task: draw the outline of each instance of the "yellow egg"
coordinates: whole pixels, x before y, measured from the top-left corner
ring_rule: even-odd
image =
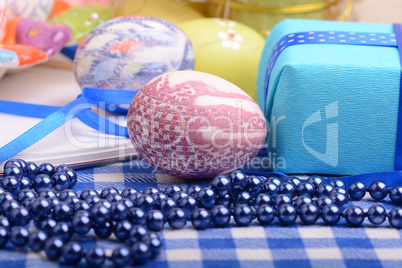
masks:
[[[228,20],[212,18],[204,18],[183,23],[178,26],[183,30],[187,35],[192,43],[195,53],[195,65],[194,70],[209,73],[218,76],[227,80],[238,86],[250,95],[255,100],[257,100],[257,87],[256,82],[259,63],[265,41],[263,37],[256,31],[250,27],[238,22]]]
[[[118,0],[115,5],[115,16],[132,15],[131,14],[148,16],[158,18],[169,22],[173,24],[177,25],[184,22],[197,19],[204,18],[205,16],[195,9],[187,5],[177,3],[176,0],[151,0],[153,1],[145,0],[136,1],[130,0]]]

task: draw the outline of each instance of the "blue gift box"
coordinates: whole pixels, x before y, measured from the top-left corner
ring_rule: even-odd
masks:
[[[258,78],[258,100],[269,124],[268,143],[268,156],[274,170],[289,173],[335,174],[344,175],[394,170],[401,71],[400,55],[396,46],[381,46],[395,41],[393,25],[287,19],[276,25],[267,39],[260,64]],[[300,41],[300,45],[293,45],[282,49],[281,43],[295,43]],[[270,61],[275,52],[279,54],[275,62]],[[307,44],[312,38],[318,43]],[[380,45],[365,45],[371,41]],[[354,41],[354,45],[343,44]],[[356,45],[357,40],[362,43]]]

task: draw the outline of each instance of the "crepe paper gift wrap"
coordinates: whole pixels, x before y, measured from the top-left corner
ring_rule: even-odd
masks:
[[[260,64],[258,78],[258,99],[269,125],[268,154],[273,170],[289,173],[337,174],[342,175],[394,170],[396,147],[398,107],[401,73],[401,64],[394,33],[393,25],[381,24],[346,23],[341,22],[287,19],[276,25],[267,39]],[[272,68],[266,84],[266,79],[271,55],[280,51],[282,45],[280,41],[282,37],[289,38],[285,42],[309,42],[309,33],[321,44],[312,44],[294,45],[283,49]],[[340,44],[358,41],[359,45]],[[366,43],[379,43],[379,46],[363,45]],[[331,40],[335,37],[335,44],[328,44]],[[391,47],[383,46],[392,43]],[[320,36],[317,32],[325,32]]]

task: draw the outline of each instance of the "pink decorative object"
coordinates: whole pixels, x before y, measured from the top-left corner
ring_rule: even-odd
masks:
[[[128,126],[129,134],[134,146],[143,159],[160,171],[176,177],[193,178],[209,178],[239,168],[255,156],[264,144],[267,133],[267,127],[263,113],[253,99],[242,90],[233,84],[219,77],[205,73],[193,71],[177,71],[158,76],[143,86],[131,103],[128,115]]]
[[[31,46],[42,50],[46,52],[50,57],[62,49],[64,45],[69,39],[72,34],[70,28],[64,25],[60,25],[53,23],[49,23],[37,21],[30,19],[21,19],[18,23],[16,29],[16,39],[17,43]]]
[[[106,5],[104,6],[112,5],[113,0],[63,0],[73,6],[77,6],[92,5]]]
[[[6,8],[6,2],[0,0],[0,43],[1,43],[3,39],[6,34],[7,17],[6,14],[7,9]]]

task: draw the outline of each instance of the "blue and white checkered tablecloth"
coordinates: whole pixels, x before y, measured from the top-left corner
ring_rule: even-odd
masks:
[[[378,228],[366,220],[361,227],[354,228],[348,227],[344,219],[334,226],[328,226],[320,219],[315,225],[303,225],[298,218],[296,225],[282,227],[276,218],[273,223],[267,226],[260,226],[256,220],[248,227],[239,227],[232,221],[228,227],[197,231],[188,224],[186,228],[179,230],[173,230],[168,226],[160,233],[163,241],[163,252],[154,260],[141,267],[254,267],[402,267],[402,230],[393,229],[387,221]],[[132,186],[140,190],[150,186],[156,186],[163,189],[170,183],[175,183],[186,187],[191,184],[207,185],[207,181],[188,181],[176,178],[157,172],[141,159],[134,161],[78,170],[78,182],[74,189],[80,192],[86,188],[92,188],[99,190],[107,186],[113,186],[120,190]],[[64,267],[64,265],[47,260],[44,253],[38,254],[24,250],[13,250],[8,244],[6,249],[0,250],[0,268],[17,267]],[[111,250],[121,244],[113,237],[107,240],[96,240],[94,235],[89,235],[75,238],[82,241],[85,248],[96,244],[107,250]],[[366,196],[366,200],[354,202],[367,209],[374,202]],[[393,206],[389,200],[384,202],[386,209],[392,209]],[[111,261],[105,264],[111,266]]]

